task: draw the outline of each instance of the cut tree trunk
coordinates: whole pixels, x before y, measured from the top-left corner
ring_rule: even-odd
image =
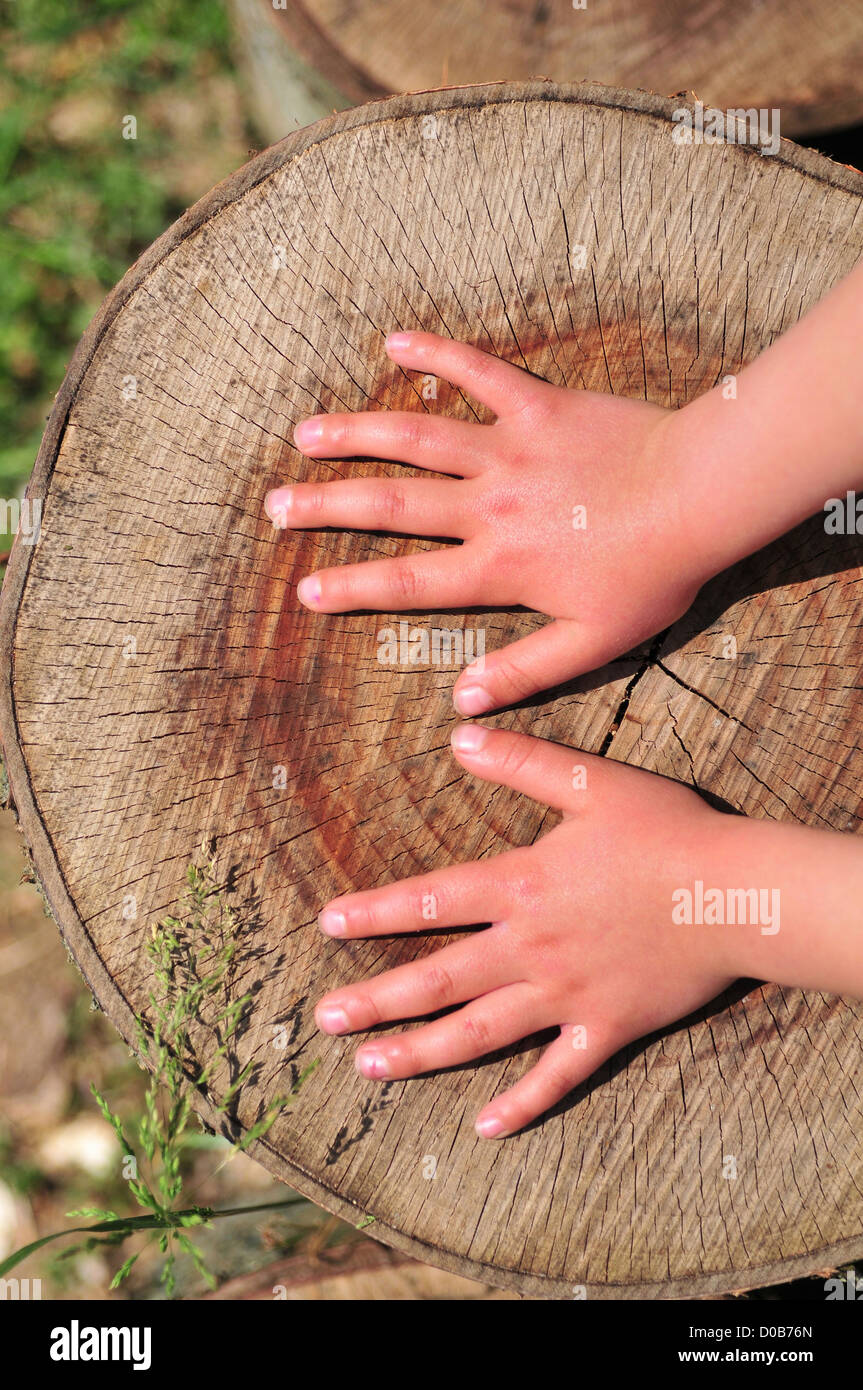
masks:
[[[314,115],[385,95],[447,85],[540,78],[563,82],[586,79],[669,94],[685,90],[717,108],[779,108],[784,135],[811,134],[863,121],[863,3],[851,0],[826,5],[820,0],[742,0],[731,9],[719,0],[694,5],[690,0],[591,0],[581,9],[570,0],[311,0],[232,0],[235,30],[258,126],[270,141],[278,140]]]
[[[110,296],[81,342],[52,412],[29,492],[45,502],[38,545],[15,544],[2,597],[2,737],[19,820],[60,929],[101,1006],[130,1043],[151,984],[144,945],[155,922],[174,909],[202,840],[213,837],[239,916],[236,990],[254,993],[250,1025],[196,1107],[211,1126],[226,1128],[216,1107],[235,1066],[255,1061],[228,1126],[242,1132],[308,1063],[321,1062],[253,1155],[304,1194],[415,1258],[495,1286],[555,1297],[681,1297],[715,1294],[799,1276],[863,1254],[863,1007],[831,997],[746,985],[679,1025],[626,1049],[540,1123],[502,1143],[478,1142],[472,1123],[481,1106],[535,1062],[541,1039],[439,1075],[378,1085],[356,1074],[353,1041],[319,1035],[312,1008],[323,992],[433,951],[442,935],[340,943],[321,937],[315,915],[330,896],[531,842],[551,824],[546,808],[461,773],[448,752],[455,670],[381,665],[377,635],[396,615],[315,616],[296,602],[298,578],[321,565],[428,549],[434,542],[333,532],[275,533],[262,512],[264,492],[277,482],[405,472],[398,464],[309,462],[290,443],[297,418],[323,409],[410,408],[474,418],[472,404],[441,381],[435,401],[383,354],[385,332],[418,326],[475,342],[553,382],[680,406],[748,363],[849,271],[863,250],[863,176],[786,143],[772,159],[747,146],[677,146],[668,100],[611,89],[532,83],[449,90],[369,104],[292,135],[215,188],[144,254]],[[592,676],[491,720],[670,775],[739,812],[855,832],[861,828],[859,622],[863,593],[859,538],[830,538],[818,517],[708,586],[689,615],[659,640]],[[517,610],[483,616],[489,650],[535,629],[544,619]],[[426,626],[459,627],[453,614],[427,616]],[[202,1061],[215,1044],[201,1029]]]

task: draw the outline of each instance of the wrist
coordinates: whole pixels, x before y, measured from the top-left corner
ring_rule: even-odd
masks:
[[[750,822],[743,818],[704,807],[706,814],[685,854],[686,867],[673,897],[673,920],[689,934],[691,947],[703,970],[731,979],[746,977],[763,978],[758,968],[761,948],[751,938],[764,932],[772,938],[781,932],[781,897],[779,901],[779,933],[775,929],[776,898],[770,894],[770,885],[762,882],[763,874],[751,879],[745,851],[745,832]]]
[[[723,970],[732,976],[777,980],[782,973],[779,958],[788,935],[788,922],[783,920],[783,908],[789,907],[775,860],[772,842],[776,824],[717,811],[707,863],[711,875],[710,884],[704,883],[705,897],[709,887],[717,891],[714,897],[715,915],[713,951]]]
[[[719,916],[723,920],[703,924],[705,954],[713,965],[728,975],[768,980],[781,985],[863,997],[863,921],[858,907],[863,900],[863,847],[853,835],[768,820],[758,820],[717,812],[703,853],[692,858],[704,887],[693,908],[703,904],[701,917]],[[720,890],[710,901],[719,911],[712,915],[708,906],[708,887]]]
[[[719,466],[707,458],[702,439],[711,421],[690,414],[691,405],[678,409],[666,410],[654,425],[648,446],[652,476],[664,493],[672,562],[675,574],[696,592],[732,562],[729,558],[734,549],[734,525],[711,508],[711,470]]]

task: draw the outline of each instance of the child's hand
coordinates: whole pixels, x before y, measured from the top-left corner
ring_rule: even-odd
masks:
[[[328,935],[357,938],[491,922],[491,926],[426,958],[324,996],[316,1010],[317,1025],[329,1033],[354,1032],[459,1005],[459,1010],[424,1026],[362,1044],[355,1059],[367,1078],[404,1078],[464,1063],[555,1025],[562,1030],[537,1063],[513,1088],[493,1100],[481,1113],[476,1128],[483,1137],[511,1134],[545,1112],[624,1044],[684,1016],[721,992],[740,973],[730,958],[740,933],[758,932],[757,926],[713,927],[672,923],[672,893],[697,879],[725,885],[726,827],[748,823],[714,811],[690,789],[646,772],[515,733],[462,724],[452,735],[456,756],[476,776],[512,787],[563,811],[564,820],[534,845],[332,901],[321,914],[320,926]],[[578,766],[586,770],[586,787],[576,790]]]
[[[278,525],[293,528],[340,527],[462,539],[461,547],[322,570],[300,582],[299,598],[313,610],[325,613],[365,609],[383,612],[523,605],[558,620],[485,659],[482,673],[468,666],[455,685],[454,701],[461,714],[473,715],[517,701],[607,662],[673,622],[687,609],[707,575],[679,505],[684,493],[680,468],[664,445],[664,426],[678,414],[635,400],[555,387],[477,349],[424,332],[390,335],[388,353],[400,366],[445,378],[487,406],[496,416],[495,424],[482,425],[419,412],[374,412],[322,415],[303,421],[295,431],[296,446],[313,458],[371,457],[395,460],[450,477],[352,480],[278,488],[267,495],[267,512]]]

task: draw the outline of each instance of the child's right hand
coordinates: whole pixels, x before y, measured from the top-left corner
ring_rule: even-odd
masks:
[[[328,1034],[354,1034],[399,1021],[426,1018],[423,1026],[369,1037],[356,1053],[357,1068],[371,1080],[403,1079],[462,1064],[553,1026],[561,1030],[535,1065],[481,1111],[477,1127],[482,1136],[511,1134],[547,1110],[624,1044],[666,1026],[705,1004],[740,975],[863,998],[863,857],[857,836],[721,813],[686,786],[633,767],[517,733],[470,723],[453,730],[453,752],[466,771],[492,784],[510,787],[562,812],[562,820],[533,844],[332,899],[319,918],[321,929],[332,938],[353,939],[490,924],[425,956],[329,992],[315,1007],[316,1022]]]
[[[708,574],[701,566],[680,501],[685,495],[679,451],[666,448],[668,428],[678,413],[641,401],[553,386],[477,349],[424,332],[391,334],[386,351],[400,366],[447,379],[488,407],[497,417],[492,425],[457,421],[444,415],[383,411],[316,416],[302,422],[295,431],[296,446],[312,458],[380,457],[459,477],[346,480],[278,488],[267,495],[267,511],[277,525],[298,529],[332,527],[461,538],[461,547],[322,570],[300,582],[300,601],[317,612],[435,610],[477,606],[525,606],[556,619],[539,631],[486,657],[482,671],[468,666],[455,684],[454,701],[460,713],[470,716],[513,703],[606,663],[672,623],[687,609]]]
[[[667,1025],[708,1002],[734,981],[743,936],[759,928],[679,925],[673,919],[673,892],[701,875],[709,885],[736,871],[734,848],[747,822],[711,809],[692,789],[631,767],[509,731],[463,723],[453,733],[454,754],[467,771],[492,783],[508,786],[561,810],[564,819],[535,844],[331,900],[318,919],[324,933],[347,940],[490,922],[489,926],[426,956],[325,994],[314,1013],[321,1030],[344,1036],[404,1020],[424,1018],[423,1026],[368,1037],[354,1056],[359,1071],[372,1080],[403,1079],[466,1063],[550,1027],[561,1029],[539,1060],[508,1090],[490,1100],[476,1120],[482,1137],[511,1135],[544,1113],[623,1045]]]

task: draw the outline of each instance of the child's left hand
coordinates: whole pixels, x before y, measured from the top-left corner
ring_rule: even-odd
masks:
[[[459,539],[463,544],[427,552],[329,567],[306,576],[297,587],[299,600],[320,614],[372,609],[383,612],[524,606],[554,621],[465,668],[453,687],[458,712],[471,717],[513,703],[603,665],[673,623],[686,611],[706,578],[702,529],[686,504],[696,473],[692,458],[675,444],[684,414],[641,400],[554,386],[476,348],[427,333],[391,334],[386,351],[400,366],[449,379],[496,414],[494,425],[471,423],[439,413],[382,410],[317,416],[300,422],[293,435],[298,449],[315,459],[369,456],[391,459],[443,476],[402,479],[342,477],[339,481],[309,481],[270,490],[264,504],[276,526],[303,529],[330,526]]]
[[[462,1004],[457,1011],[421,1027],[363,1043],[355,1058],[360,1072],[372,1079],[404,1078],[464,1063],[555,1025],[562,1030],[537,1063],[510,1090],[495,1098],[479,1115],[476,1129],[484,1138],[514,1133],[551,1107],[622,1046],[693,1011],[725,989],[738,974],[731,944],[742,930],[672,923],[672,892],[694,881],[727,882],[734,828],[748,823],[713,810],[691,789],[644,771],[523,735],[470,724],[455,728],[452,747],[460,762],[479,777],[511,787],[563,811],[563,821],[534,845],[333,900],[320,915],[320,926],[328,935],[359,938],[491,922],[491,926],[426,958],[324,996],[315,1011],[319,1028],[329,1033],[348,1033]]]

